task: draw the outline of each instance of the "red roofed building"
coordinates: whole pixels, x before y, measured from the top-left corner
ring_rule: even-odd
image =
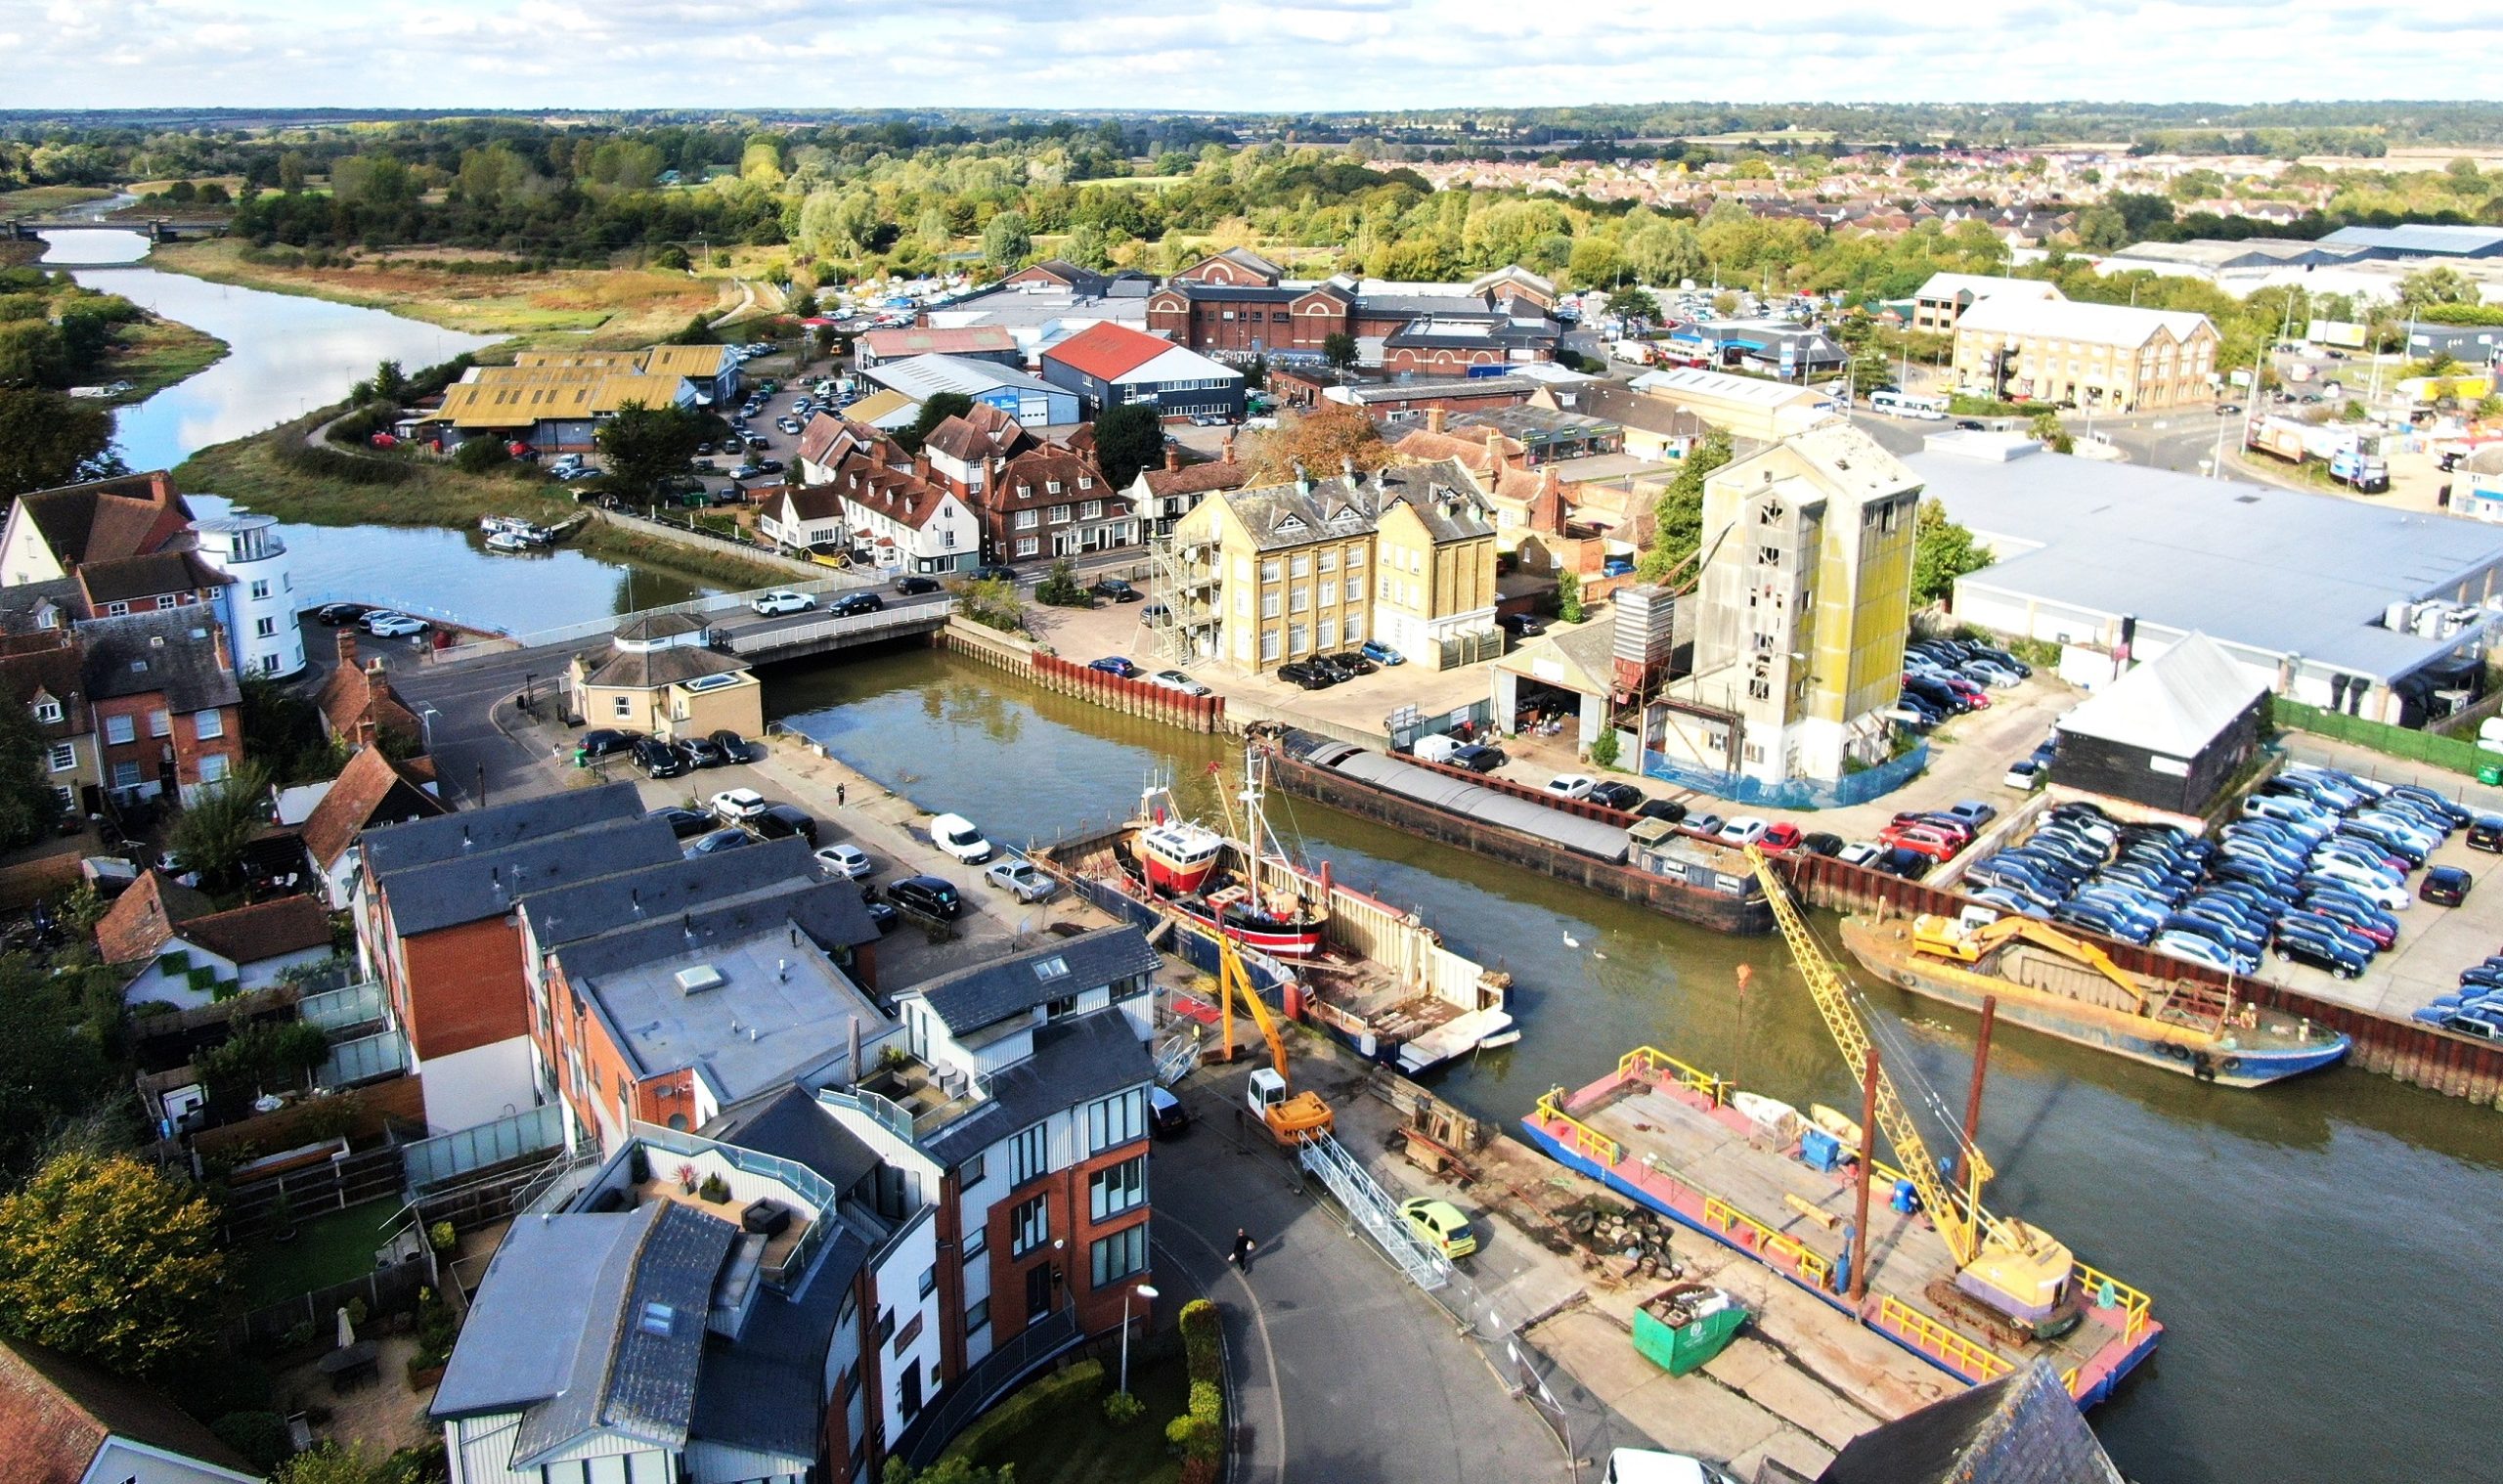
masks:
[[[407,756],[424,752],[423,722],[397,696],[380,658],[360,664],[355,633],[343,628],[337,633],[338,663],[325,680],[316,700],[328,736],[356,748],[380,741]]]
[[[979,561],[980,525],[970,504],[933,476],[929,456],[909,457],[891,439],[881,434],[850,441],[837,458],[824,483],[840,500],[855,548],[868,550],[875,565],[899,574],[943,576],[971,569]]]
[[[1156,336],[1109,321],[1098,323],[1042,352],[1040,372],[1044,380],[1077,395],[1087,417],[1117,406],[1149,405],[1164,419],[1212,416],[1234,423],[1243,416],[1245,384],[1240,371]]]
[[[1184,464],[1177,449],[1168,448],[1162,466],[1142,470],[1126,493],[1142,519],[1142,539],[1168,534],[1174,521],[1191,510],[1209,494],[1243,488],[1248,481],[1249,469],[1236,460],[1234,437],[1228,434],[1218,460]]]
[[[219,997],[271,986],[288,968],[321,963],[333,954],[329,912],[315,896],[293,895],[216,912],[205,895],[149,869],[115,900],[94,930],[103,962],[128,976],[123,996],[131,1005],[159,1001],[190,1009],[206,1005]]]
[[[70,577],[82,565],[154,554],[167,549],[187,529],[193,515],[166,472],[157,471],[28,493],[19,498],[0,533],[0,584],[12,586]]]
[[[346,909],[357,874],[356,840],[363,830],[450,812],[431,790],[431,769],[393,761],[379,746],[360,747],[297,829],[298,836],[315,875],[322,880],[324,896],[333,908]]]
[[[22,1340],[0,1340],[0,1484],[261,1484],[261,1476],[228,1445],[159,1392],[53,1350]]]

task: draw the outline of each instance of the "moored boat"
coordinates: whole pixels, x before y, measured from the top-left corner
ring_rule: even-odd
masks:
[[[2091,942],[2031,919],[2011,916],[1977,925],[1925,914],[1911,919],[1846,918],[1841,927],[1841,942],[1860,962],[1893,985],[1978,1012],[1986,997],[1998,1000],[1998,1019],[2075,1043],[2230,1087],[2257,1087],[2334,1064],[2347,1055],[2351,1041],[2345,1034],[2193,982],[2159,982],[2126,971]]]

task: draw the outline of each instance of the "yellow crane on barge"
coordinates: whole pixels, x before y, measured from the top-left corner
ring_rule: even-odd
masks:
[[[1982,1204],[1982,1190],[1994,1171],[1983,1153],[1957,1130],[1957,1158],[1951,1167],[1933,1156],[1912,1110],[1874,1046],[1871,1030],[1846,979],[1812,937],[1795,901],[1765,852],[1751,844],[1744,851],[1832,1039],[1856,1074],[1873,1063],[1875,1120],[1954,1259],[1956,1287],[1997,1311],[2044,1333],[2076,1323],[2070,1288],[2075,1263],[2070,1249],[2048,1234],[2022,1221],[1994,1215]],[[1924,1081],[1916,1083],[1933,1108],[1938,1102]],[[1918,1069],[1906,1069],[1917,1080]]]

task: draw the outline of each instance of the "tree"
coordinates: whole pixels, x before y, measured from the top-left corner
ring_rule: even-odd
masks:
[[[105,1157],[84,1151],[62,1154],[45,1164],[22,1190],[0,1200],[0,1331],[59,1349],[126,1375],[159,1374],[205,1348],[217,1314],[227,1260],[216,1244],[217,1214],[201,1196],[124,1154]]]
[[[38,387],[0,387],[0,496],[11,496],[105,476],[119,470],[119,461],[110,451],[113,427],[110,414],[100,406]]]
[[[1162,466],[1164,436],[1161,419],[1152,404],[1132,403],[1106,410],[1096,420],[1096,458],[1111,490],[1126,489],[1141,470]]]
[[[1327,403],[1307,413],[1283,415],[1277,430],[1251,437],[1245,456],[1251,484],[1275,483],[1294,478],[1298,467],[1316,479],[1341,474],[1350,460],[1360,474],[1383,467],[1393,460],[1393,453],[1382,440],[1374,422],[1362,410],[1347,404]]]
[[[1355,365],[1358,358],[1358,348],[1353,337],[1342,331],[1335,331],[1325,336],[1322,346],[1322,355],[1327,364],[1336,369],[1343,371]]]
[[[662,480],[684,471],[703,437],[703,424],[693,412],[675,406],[648,408],[638,402],[629,402],[595,431],[595,440],[607,470],[610,488],[634,500],[651,499]]]
[[[2476,284],[2456,269],[2444,265],[2405,275],[2397,285],[2396,296],[2402,309],[2412,314],[2436,304],[2475,304],[2481,301]]]
[[[101,1049],[106,1026],[80,1026],[84,1008],[73,1001],[68,977],[56,974],[23,954],[0,955],[0,1182],[13,1182],[34,1167],[55,1138],[111,1095],[112,1071]],[[117,982],[108,1011],[117,1022],[120,996]]]
[[[1034,595],[1037,601],[1054,606],[1093,606],[1092,599],[1077,580],[1073,558],[1063,557],[1053,562],[1043,580],[1037,585]]]
[[[1645,582],[1660,582],[1697,553],[1701,546],[1703,486],[1710,474],[1730,462],[1733,457],[1732,439],[1726,430],[1715,429],[1685,458],[1679,470],[1654,503],[1654,532],[1652,544],[1638,565],[1638,572]]]
[[[1018,589],[1012,581],[995,579],[965,579],[952,581],[946,586],[956,601],[957,612],[971,621],[1000,632],[1012,633],[1024,628],[1024,612]]]
[[[2074,439],[2065,427],[2055,411],[2037,413],[2030,422],[2029,430],[2033,436],[2056,453],[2067,454],[2074,452]]]
[[[1638,320],[1647,323],[1657,323],[1661,317],[1660,307],[1652,294],[1640,287],[1625,287],[1611,293],[1606,300],[1605,309],[1609,315],[1629,320]]]
[[[409,381],[397,360],[386,359],[379,362],[371,383],[373,398],[398,404],[405,399],[409,391]]]
[[[910,454],[919,454],[930,434],[944,421],[969,414],[974,405],[970,397],[962,393],[943,392],[935,394],[923,403],[913,422],[896,434],[897,443]]]
[[[461,441],[455,450],[454,462],[462,472],[480,475],[492,473],[506,467],[511,461],[509,451],[500,437],[491,436],[472,436]]]
[[[1941,502],[1931,498],[1920,502],[1916,523],[1911,601],[1920,606],[1947,600],[1957,578],[1991,565],[1994,558],[1977,544],[1970,530],[1949,519]]]
[[[888,1458],[880,1484],[1009,1484],[1010,1470],[1005,1466],[995,1469],[977,1465],[962,1454],[943,1458],[926,1469],[916,1472],[900,1457]],[[283,1484],[296,1484],[290,1480]]]
[[[177,818],[168,840],[173,852],[187,870],[198,871],[206,885],[230,888],[238,882],[243,851],[263,822],[261,810],[269,785],[269,771],[260,761],[251,761],[215,787],[204,786]]]
[[[1585,618],[1578,575],[1569,571],[1559,574],[1557,591],[1559,621],[1570,624],[1580,622]]]
[[[988,265],[1002,272],[1009,272],[1022,265],[1033,250],[1030,225],[1024,213],[1012,210],[1000,212],[986,226],[982,235],[983,254]]]
[[[0,704],[0,844],[13,848],[29,844],[46,835],[60,818],[61,805],[51,786],[46,755],[48,744],[38,729],[28,706],[19,704]],[[70,697],[62,697],[64,707],[72,704]]]

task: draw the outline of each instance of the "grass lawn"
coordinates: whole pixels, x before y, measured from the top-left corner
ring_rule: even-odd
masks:
[[[1185,1358],[1177,1335],[1168,1330],[1154,1342],[1133,1341],[1130,1375],[1132,1392],[1147,1406],[1145,1414],[1122,1429],[1106,1424],[1098,1402],[1037,1422],[993,1448],[989,1457],[977,1461],[986,1465],[1012,1464],[1016,1484],[1170,1484],[1180,1478],[1180,1462],[1168,1454],[1164,1427],[1186,1411],[1188,1386]],[[1118,1358],[1106,1358],[1107,1395],[1118,1369]]]
[[[229,354],[227,343],[179,322],[153,317],[117,328],[116,342],[93,379],[104,384],[122,379],[132,383],[132,390],[113,400],[116,406],[139,401],[208,368]]]
[[[0,193],[0,216],[38,216],[65,207],[110,197],[114,193],[109,189],[79,186],[53,185],[32,187]]]
[[[242,1274],[246,1307],[260,1308],[357,1278],[373,1270],[374,1250],[382,1244],[381,1229],[397,1212],[400,1203],[388,1197],[297,1222],[298,1235],[289,1244],[264,1243],[248,1254]]]

